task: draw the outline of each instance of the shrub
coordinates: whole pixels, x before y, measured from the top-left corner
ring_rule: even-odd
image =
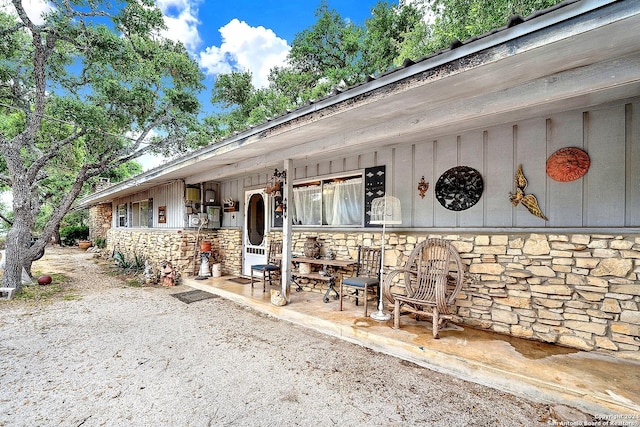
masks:
[[[61,244],[67,246],[71,246],[75,245],[78,240],[87,240],[89,235],[89,226],[67,226],[60,229]]]
[[[97,237],[96,240],[95,245],[100,249],[104,249],[106,246],[106,239],[101,237]]]

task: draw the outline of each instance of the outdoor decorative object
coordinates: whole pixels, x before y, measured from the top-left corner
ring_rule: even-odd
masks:
[[[515,175],[516,194],[509,193],[509,197],[511,202],[514,207],[520,203],[528,209],[530,213],[546,221],[548,221],[547,217],[542,212],[538,204],[538,202],[535,196],[531,194],[525,195],[524,191],[528,184],[522,170],[522,165],[520,164]]]
[[[384,196],[373,200],[371,206],[371,224],[378,224],[383,226],[381,241],[380,281],[383,284],[384,274],[385,233],[386,231],[386,225],[395,224],[401,224],[402,221],[401,206],[399,199],[385,194]],[[379,300],[378,311],[371,314],[370,317],[379,321],[386,321],[390,319],[391,315],[383,311],[384,308],[382,292],[379,292]]]
[[[86,250],[92,246],[92,242],[87,240],[80,240],[78,243],[79,249],[84,250]]]
[[[304,255],[308,258],[312,258],[316,259],[320,257],[320,253],[321,245],[317,240],[317,236],[308,236],[304,245],[304,250],[303,248]]]
[[[477,203],[483,192],[483,180],[479,172],[471,167],[463,166],[458,166],[450,169],[443,173],[439,178],[436,184],[436,197],[440,204],[447,209],[455,211],[460,211],[468,209]]]
[[[40,285],[48,285],[52,283],[52,277],[48,275],[43,275],[39,277],[38,276],[37,283]]]
[[[174,286],[175,284],[174,280],[176,275],[171,263],[167,262],[165,262],[162,271],[162,286],[168,287],[170,286]]]
[[[265,193],[274,198],[275,208],[275,212],[281,214],[283,218],[286,218],[287,204],[286,198],[283,198],[282,191],[282,184],[286,182],[286,178],[287,174],[286,170],[280,171],[276,168],[273,175],[271,179],[271,184],[268,184],[265,188]]]
[[[419,181],[417,189],[418,189],[420,197],[423,198],[425,197],[425,194],[429,187],[429,183],[424,181],[426,180],[425,179],[423,175],[420,181]]]
[[[590,157],[586,152],[578,148],[572,147],[568,147],[557,150],[549,157],[546,164],[546,172],[553,180],[561,182],[567,182],[579,179],[587,173],[590,165]]]
[[[287,304],[287,299],[282,296],[281,291],[273,289],[271,291],[271,295],[270,299],[271,303],[275,306],[283,306]]]

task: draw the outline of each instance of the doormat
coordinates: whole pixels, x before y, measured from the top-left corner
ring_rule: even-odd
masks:
[[[218,295],[211,294],[211,293],[200,290],[189,291],[180,293],[170,294],[170,295],[187,304],[199,301],[218,297]]]
[[[251,281],[249,278],[241,277],[234,277],[227,280],[229,280],[229,281],[240,284],[245,285],[251,283]]]

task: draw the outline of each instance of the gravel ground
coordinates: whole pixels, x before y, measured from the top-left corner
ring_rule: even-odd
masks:
[[[406,426],[427,425],[450,426],[524,426],[547,425],[549,408],[515,396],[418,367],[407,362],[280,321],[218,297],[186,305],[170,295],[190,288],[130,287],[122,279],[106,274],[104,266],[92,259],[93,254],[66,248],[48,248],[46,257],[34,264],[34,271],[59,272],[71,278],[66,298],[56,297],[47,302],[0,301],[0,426]]]

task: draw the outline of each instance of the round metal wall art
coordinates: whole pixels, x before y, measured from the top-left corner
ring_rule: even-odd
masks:
[[[566,147],[558,150],[549,157],[546,164],[546,171],[549,177],[560,182],[567,182],[577,180],[586,174],[590,165],[590,159],[588,154],[583,150],[573,147]]]
[[[464,166],[457,166],[446,171],[438,178],[435,189],[436,198],[443,207],[449,210],[460,211],[468,209],[478,202],[483,192],[484,186],[482,177],[478,171],[470,167]]]

